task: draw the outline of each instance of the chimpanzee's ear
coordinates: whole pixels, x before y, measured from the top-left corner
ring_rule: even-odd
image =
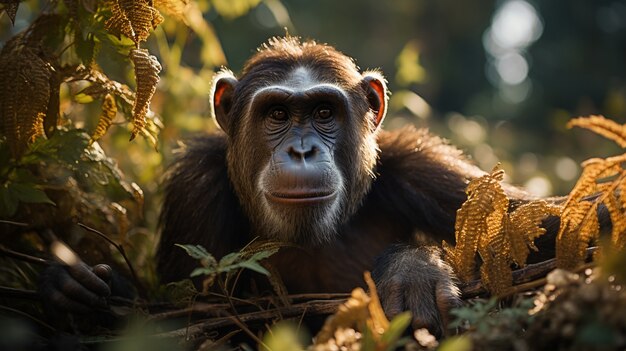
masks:
[[[362,83],[365,90],[370,109],[374,112],[374,125],[377,129],[381,124],[386,114],[388,98],[388,93],[385,78],[379,72],[373,71],[364,72]]]
[[[233,93],[238,82],[233,73],[227,70],[223,70],[216,74],[213,82],[211,94],[212,102],[213,114],[219,126],[228,134],[230,133],[230,127],[232,122],[229,117],[232,106]]]

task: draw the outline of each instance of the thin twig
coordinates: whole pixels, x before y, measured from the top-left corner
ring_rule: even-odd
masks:
[[[219,285],[222,290],[226,295],[228,301],[233,312],[233,315],[230,317],[234,323],[260,345],[261,345],[267,350],[271,349],[249,329],[239,318],[239,316],[226,287],[219,277],[218,277],[217,281]]]
[[[137,289],[141,296],[145,296],[144,289],[143,291],[143,286],[140,282],[136,273],[129,259],[128,258],[122,245],[120,245],[115,242],[106,235],[99,231],[84,224],[79,222],[78,225],[84,229],[95,234],[99,236],[112,245],[117,249],[123,258],[130,272],[135,285]]]
[[[0,218],[0,223],[6,224],[23,227],[29,227],[30,225],[26,223],[21,222],[17,222],[8,220],[1,220]]]
[[[42,265],[48,266],[53,264],[52,261],[17,252],[6,248],[2,245],[0,245],[0,255],[1,255],[32,263]]]
[[[332,300],[328,300],[306,301],[299,304],[288,307],[283,307],[247,313],[239,314],[238,319],[241,323],[250,324],[256,322],[263,322],[269,319],[274,319],[278,314],[277,310],[280,310],[281,314],[286,318],[300,317],[306,311],[307,315],[327,315],[335,313],[341,304],[345,303],[346,299],[336,299]],[[189,341],[203,335],[208,330],[213,330],[217,328],[232,326],[237,325],[231,316],[226,317],[221,317],[213,318],[179,329],[157,334],[158,337],[183,337],[188,334]]]

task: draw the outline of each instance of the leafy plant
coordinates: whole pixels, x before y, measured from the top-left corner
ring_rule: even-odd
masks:
[[[460,279],[466,282],[474,278],[477,252],[483,262],[480,268],[481,279],[490,292],[496,295],[506,295],[512,286],[511,265],[524,266],[530,249],[536,250],[533,241],[545,233],[545,229],[540,227],[541,221],[549,215],[560,216],[560,226],[556,242],[556,253],[557,265],[562,268],[575,269],[584,262],[587,247],[596,243],[600,236],[599,209],[602,204],[607,210],[612,226],[611,243],[618,250],[622,250],[626,242],[626,170],[622,167],[626,159],[626,154],[603,159],[595,158],[583,162],[583,173],[562,206],[549,204],[544,201],[534,201],[524,204],[509,212],[509,200],[499,183],[503,180],[503,172],[498,166],[489,174],[471,181],[467,188],[468,199],[458,211],[455,228],[457,245],[453,247],[444,242],[445,259],[452,265]],[[585,118],[576,118],[569,122],[568,127],[578,126],[595,132],[626,148],[626,126],[618,124],[601,116],[592,116]]]
[[[259,262],[269,257],[278,251],[278,246],[270,245],[265,249],[257,250],[250,249],[251,246],[246,247],[240,251],[228,254],[224,256],[218,261],[205,248],[200,245],[187,245],[175,244],[186,251],[191,257],[200,261],[201,267],[196,268],[190,273],[190,277],[206,276],[203,283],[204,291],[207,292],[209,287],[213,285],[219,274],[226,273],[230,273],[242,269],[249,269],[269,277],[271,273],[259,263]]]
[[[476,253],[480,256],[482,263],[480,270],[481,278],[489,291],[497,295],[505,295],[512,286],[512,263],[523,266],[531,249],[537,250],[533,243],[535,239],[545,233],[545,229],[540,227],[541,221],[549,215],[559,215],[559,208],[544,201],[535,201],[524,204],[509,213],[509,200],[500,184],[504,176],[504,171],[497,164],[491,173],[471,181],[467,188],[468,199],[457,212],[455,228],[457,245],[453,247],[445,242],[443,243],[446,259],[454,269],[460,279],[466,282],[474,279],[476,270]]]
[[[623,167],[626,157],[625,153],[621,155],[605,158],[594,158],[584,162],[582,174],[565,202],[557,242],[557,263],[561,268],[571,269],[576,267],[584,262],[586,247],[598,241],[600,233],[600,227],[598,219],[598,209],[601,204],[605,206],[610,216],[612,228],[611,237],[611,242],[617,250],[623,249],[626,243],[626,171]],[[568,127],[581,127],[595,132],[616,143],[626,149],[626,125],[622,125],[601,116],[591,116],[586,118],[577,118],[570,121]]]

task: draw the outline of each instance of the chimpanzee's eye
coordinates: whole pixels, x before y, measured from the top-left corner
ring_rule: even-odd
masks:
[[[330,108],[326,107],[321,107],[323,108],[318,109],[317,114],[316,113],[318,119],[321,120],[327,120],[331,118],[333,116],[332,111]]]
[[[275,120],[282,121],[283,121],[287,120],[288,116],[288,115],[285,109],[283,108],[274,108],[270,113],[270,117]]]

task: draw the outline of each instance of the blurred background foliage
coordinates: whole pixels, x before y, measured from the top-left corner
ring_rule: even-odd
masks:
[[[592,156],[609,156],[619,151],[613,144],[588,132],[565,130],[566,120],[579,115],[602,114],[621,123],[626,119],[626,3],[612,0],[572,1],[478,0],[469,2],[413,0],[378,1],[370,0],[316,1],[294,0],[191,0],[180,18],[167,18],[151,35],[144,47],[157,57],[163,67],[159,85],[150,107],[163,122],[157,153],[150,143],[142,139],[128,143],[130,125],[124,121],[116,123],[99,142],[105,153],[116,161],[128,180],[138,183],[145,195],[145,214],[138,224],[147,235],[146,252],[138,255],[145,259],[154,245],[159,205],[159,183],[181,140],[192,134],[215,130],[216,126],[209,117],[208,93],[212,75],[220,66],[227,66],[237,73],[256,48],[270,37],[287,33],[328,43],[354,58],[361,68],[380,68],[385,74],[393,93],[385,128],[395,129],[407,124],[430,128],[459,146],[484,169],[491,169],[498,161],[502,162],[509,181],[518,184],[539,195],[567,194],[580,172],[580,162]],[[98,102],[76,101],[76,92],[64,83],[61,92],[61,112],[75,126],[92,132],[95,128],[101,108]],[[0,18],[0,45],[29,25],[37,15],[57,6],[57,1],[28,0],[20,4],[14,26],[5,13]],[[102,53],[97,62],[108,76],[133,86],[132,68],[124,57]],[[97,0],[82,0],[85,9],[94,8]]]

